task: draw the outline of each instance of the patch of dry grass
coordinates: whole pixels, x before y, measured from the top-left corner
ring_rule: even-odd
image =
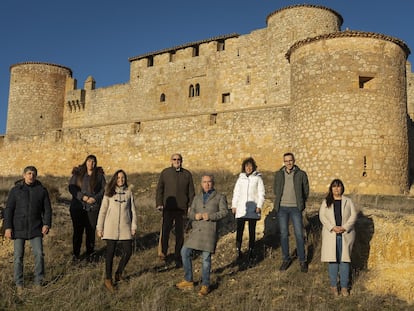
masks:
[[[112,295],[103,288],[104,270],[104,241],[97,241],[97,251],[99,255],[92,264],[85,261],[74,265],[71,261],[71,249],[72,227],[67,202],[68,194],[66,188],[67,178],[53,178],[40,181],[53,186],[57,194],[53,212],[53,227],[50,234],[44,240],[47,285],[39,291],[32,287],[33,261],[29,246],[25,258],[25,272],[26,290],[21,298],[16,297],[13,281],[12,242],[0,239],[1,244],[0,253],[0,310],[142,310],[146,311],[163,310],[305,310],[407,310],[414,307],[392,295],[377,295],[364,287],[364,282],[370,271],[363,271],[355,278],[350,297],[335,299],[330,295],[326,265],[321,263],[319,256],[320,239],[317,225],[313,227],[308,237],[308,248],[313,250],[308,273],[301,273],[297,261],[285,272],[278,271],[281,260],[279,247],[270,251],[265,249],[263,241],[263,232],[258,232],[257,262],[252,265],[234,263],[235,234],[230,225],[220,238],[217,250],[212,262],[212,292],[206,297],[200,298],[197,294],[198,284],[195,291],[181,292],[174,288],[174,284],[182,279],[184,270],[171,267],[165,270],[159,269],[163,266],[157,259],[157,246],[161,215],[155,209],[155,186],[158,176],[154,173],[129,176],[135,196],[139,218],[139,230],[134,253],[126,268],[125,274],[127,280],[119,284],[117,291]],[[216,176],[217,189],[227,194],[229,199],[237,176],[217,171]],[[197,256],[194,260],[194,270],[195,280],[199,282],[201,275],[201,260]],[[270,173],[264,175],[266,186],[271,187],[272,177]],[[200,173],[195,173],[194,180],[198,184]],[[290,245],[295,245],[293,239]]]

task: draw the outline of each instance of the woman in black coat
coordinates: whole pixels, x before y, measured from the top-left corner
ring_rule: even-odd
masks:
[[[88,155],[84,162],[80,165],[72,170],[72,176],[69,183],[69,190],[72,196],[70,207],[70,211],[73,227],[73,254],[74,260],[80,259],[80,251],[84,231],[86,234],[86,256],[90,256],[94,252],[95,242],[95,231],[99,210],[104,193],[106,182],[103,169],[97,166],[97,160],[95,155]]]

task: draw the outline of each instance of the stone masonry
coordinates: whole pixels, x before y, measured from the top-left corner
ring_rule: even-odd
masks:
[[[341,30],[343,19],[337,12],[325,7],[310,5],[297,5],[283,8],[268,15],[266,28],[254,30],[246,35],[230,34],[149,53],[130,58],[130,80],[126,83],[96,89],[93,76],[87,79],[80,89],[69,67],[38,62],[19,63],[11,66],[9,105],[6,136],[0,137],[0,176],[19,175],[25,165],[36,165],[42,174],[66,176],[92,152],[109,175],[120,167],[129,172],[156,172],[168,165],[170,155],[175,152],[183,153],[185,166],[191,170],[226,170],[237,173],[243,158],[253,155],[262,171],[273,171],[281,167],[283,152],[294,151],[299,166],[308,172],[312,191],[324,192],[332,178],[342,178],[349,192],[373,194],[403,194],[408,192],[414,154],[413,146],[409,142],[413,137],[414,93],[412,85],[414,78],[407,60],[410,50],[403,41],[380,34]]]

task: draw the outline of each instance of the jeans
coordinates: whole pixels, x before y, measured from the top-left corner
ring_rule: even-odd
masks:
[[[35,285],[41,285],[44,278],[44,259],[43,248],[42,237],[36,237],[29,240],[30,242],[35,261],[34,268],[34,281]],[[24,282],[23,268],[24,262],[24,256],[25,244],[26,240],[22,239],[14,239],[14,278],[16,286],[23,286]]]
[[[337,262],[329,262],[328,269],[329,276],[330,282],[331,287],[337,287],[337,281],[338,273],[339,271],[340,283],[341,288],[348,288],[350,268],[350,262],[341,262],[342,250],[342,236],[337,234],[336,239],[336,254]]]
[[[296,240],[297,253],[300,262],[306,262],[303,229],[302,214],[300,210],[296,207],[286,207],[280,206],[278,213],[279,225],[280,226],[281,242],[283,261],[291,261],[289,250],[289,217],[292,221]]]
[[[181,250],[181,254],[183,265],[185,275],[184,276],[185,280],[193,282],[192,261],[192,254],[193,250],[194,249],[183,246]],[[211,257],[211,253],[207,251],[202,251],[201,256],[202,254],[202,285],[209,286],[210,284]]]

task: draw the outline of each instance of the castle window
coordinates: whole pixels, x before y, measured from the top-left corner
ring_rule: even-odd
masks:
[[[217,122],[217,114],[212,114],[210,115],[209,124],[211,125],[215,125]]]
[[[218,40],[217,43],[217,51],[224,51],[225,49],[225,41],[223,38],[222,40]]]
[[[189,90],[189,97],[194,97],[195,94],[194,87],[193,85],[190,85]]]
[[[222,103],[230,103],[230,93],[223,93],[222,96]]]
[[[372,87],[373,83],[372,84],[373,77],[359,76],[359,88],[361,89],[368,88]]]
[[[132,134],[136,134],[140,132],[141,130],[141,122],[136,122],[132,124],[131,129]]]
[[[166,97],[164,93],[163,92],[160,96],[160,102],[165,102],[166,101]]]
[[[173,62],[175,58],[175,51],[171,51],[170,53],[169,51],[169,62]]]
[[[63,135],[62,129],[61,131],[60,129],[56,131],[55,134],[55,142],[59,142],[62,141]]]
[[[154,60],[153,56],[148,56],[147,59],[147,67],[152,67],[154,64]]]
[[[195,96],[200,96],[200,85],[197,83],[195,87]]]
[[[199,45],[195,45],[197,46],[193,46],[192,57],[196,57],[199,56]]]

